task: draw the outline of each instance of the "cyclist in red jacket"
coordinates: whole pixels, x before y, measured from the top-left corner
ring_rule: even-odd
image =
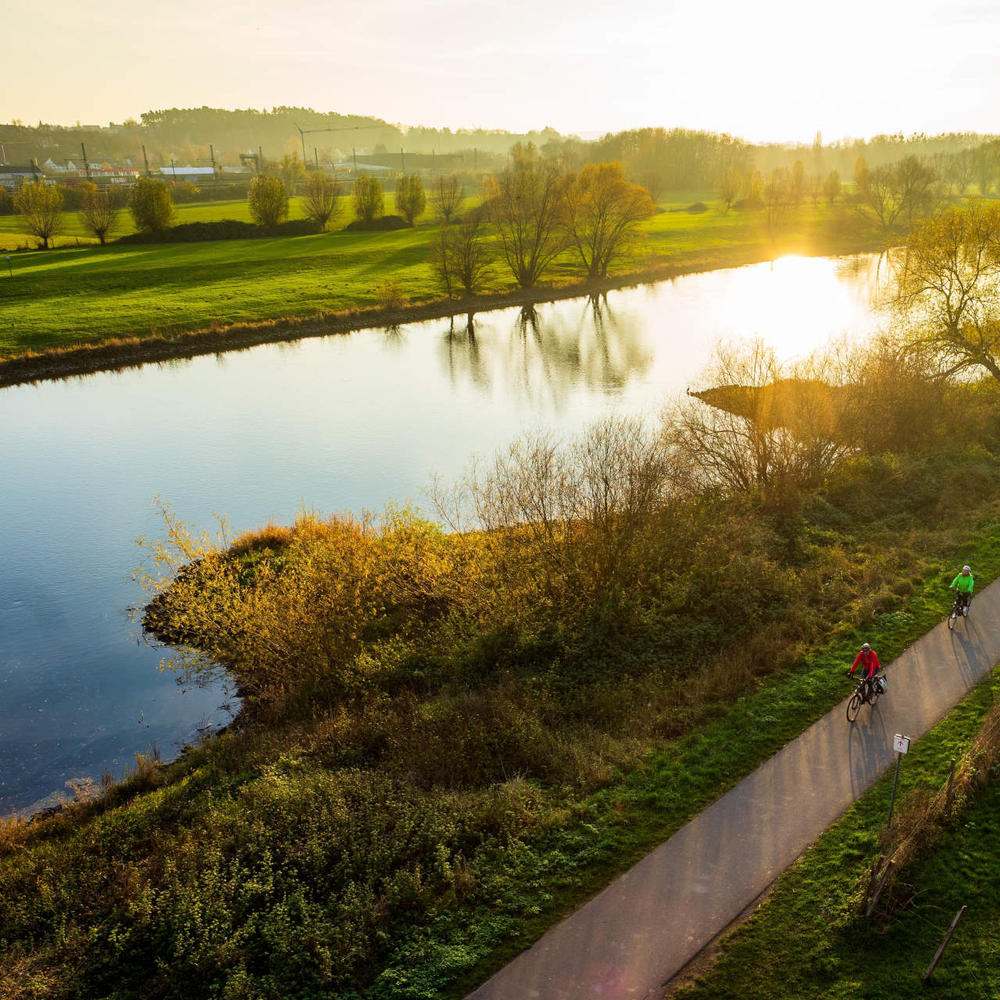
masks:
[[[871,692],[871,684],[876,672],[881,667],[877,654],[866,641],[862,646],[850,669],[849,673],[853,678],[856,668],[861,664],[861,677],[866,682],[863,696],[867,702]]]

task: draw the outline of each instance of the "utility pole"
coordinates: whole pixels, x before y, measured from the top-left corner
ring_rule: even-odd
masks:
[[[400,147],[401,165],[401,173],[405,173],[405,164],[403,147]]]
[[[85,144],[81,141],[81,148],[85,171],[85,174],[88,181],[92,180],[91,179],[90,169],[85,148]]]
[[[314,162],[317,169],[318,169],[318,151],[317,147],[314,146]]]
[[[357,172],[357,166],[356,151],[354,147],[352,147],[352,153],[354,169],[355,173]]]
[[[4,145],[0,142],[0,156],[2,156],[3,165],[7,165],[7,163]]]
[[[144,143],[142,146],[142,150],[146,174],[147,178],[150,177],[150,172],[146,150]]]
[[[210,150],[211,164],[213,172],[213,177],[216,183],[218,183],[218,176],[216,172],[216,162],[214,154],[214,146],[210,142]]]
[[[258,151],[257,174],[259,176],[264,166],[264,162],[262,152],[262,146],[258,146]]]

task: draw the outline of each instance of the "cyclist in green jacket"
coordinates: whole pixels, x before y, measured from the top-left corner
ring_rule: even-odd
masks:
[[[961,607],[963,616],[967,616],[970,603],[974,587],[974,579],[969,565],[964,565],[961,572],[958,576],[957,574],[949,588],[958,590],[958,595],[962,602]]]

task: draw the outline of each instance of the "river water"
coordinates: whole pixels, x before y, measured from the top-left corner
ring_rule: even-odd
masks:
[[[489,454],[526,429],[546,427],[570,434],[608,411],[651,412],[692,383],[719,339],[762,337],[787,358],[806,354],[835,335],[864,336],[878,324],[871,307],[879,262],[863,258],[784,258],[774,263],[703,273],[611,293],[601,300],[575,299],[537,307],[533,313],[512,308],[466,317],[319,338],[0,391],[0,813],[37,809],[72,782],[123,771],[153,744],[165,758],[230,716],[224,687],[181,687],[174,676],[156,669],[163,653],[140,642],[124,610],[142,597],[130,574],[141,558],[134,540],[162,529],[151,501],[159,495],[189,524],[212,529],[214,513],[225,513],[237,531],[269,521],[288,524],[302,505],[324,512],[382,508],[387,498],[420,500],[432,474],[455,479],[474,452]]]

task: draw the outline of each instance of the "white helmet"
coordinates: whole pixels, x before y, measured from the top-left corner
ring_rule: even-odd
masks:
[[[867,652],[871,650],[869,643],[865,642],[862,646],[862,651]]]
[[[971,572],[971,567],[968,565],[964,565],[962,568],[962,572]]]

